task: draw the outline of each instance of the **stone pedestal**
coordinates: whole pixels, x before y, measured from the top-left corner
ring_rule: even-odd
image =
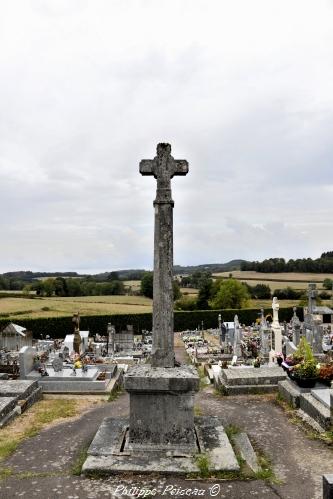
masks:
[[[171,368],[154,368],[149,365],[141,365],[132,368],[125,376],[124,381],[125,389],[130,393],[130,407],[129,436],[125,446],[130,450],[139,449],[149,451],[163,450],[168,451],[175,450],[182,453],[194,453],[198,452],[194,424],[194,393],[199,390],[199,378],[193,367],[186,366]]]
[[[276,363],[277,361],[275,355],[277,353],[283,352],[282,351],[282,330],[281,326],[277,325],[275,325],[273,321],[273,323],[271,329],[271,350],[269,354],[269,363]]]

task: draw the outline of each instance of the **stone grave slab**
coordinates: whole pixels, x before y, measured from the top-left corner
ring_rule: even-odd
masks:
[[[0,400],[0,428],[4,426],[12,420],[16,415],[20,413],[20,411],[17,406],[17,402],[15,397],[1,397]]]
[[[329,389],[312,389],[311,392],[312,395],[320,402],[325,406],[328,408],[330,408],[330,394],[331,390]]]
[[[278,390],[278,382],[286,379],[287,375],[280,367],[268,367],[254,368],[240,368],[222,369],[219,379],[218,388],[226,395],[270,393]]]

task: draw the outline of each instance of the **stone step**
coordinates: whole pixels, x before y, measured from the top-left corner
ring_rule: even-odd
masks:
[[[254,394],[258,394],[273,393],[278,391],[278,384],[273,384],[257,385],[259,384],[251,385],[227,385],[222,382],[219,387],[223,394],[228,395],[239,395]]]
[[[303,393],[300,399],[300,408],[303,412],[307,414],[323,428],[326,430],[330,430],[331,424],[330,409],[327,408],[323,403],[318,400],[310,393]]]
[[[21,408],[17,407],[16,400],[14,397],[1,397],[0,400],[0,428],[4,426],[10,422],[16,415],[20,413],[20,409]]]

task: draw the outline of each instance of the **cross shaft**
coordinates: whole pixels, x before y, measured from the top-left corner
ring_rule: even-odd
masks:
[[[152,160],[141,160],[140,165],[140,174],[154,176],[157,180],[157,187],[156,198],[154,202],[155,214],[154,257],[153,328],[152,367],[174,367],[174,352],[173,343],[174,327],[173,304],[173,204],[171,190],[171,179],[175,176],[187,174],[189,169],[187,160],[175,160],[171,155],[171,144],[161,143],[157,147],[157,156]]]

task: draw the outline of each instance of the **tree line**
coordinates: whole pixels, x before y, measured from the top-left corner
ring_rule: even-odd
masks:
[[[291,259],[287,261],[283,258],[274,258],[266,259],[261,262],[255,261],[243,261],[241,264],[241,271],[255,271],[265,273],[295,272],[306,273],[304,272],[318,273],[333,273],[333,251],[328,252],[322,253],[321,257],[317,259],[306,258],[300,259]]]

